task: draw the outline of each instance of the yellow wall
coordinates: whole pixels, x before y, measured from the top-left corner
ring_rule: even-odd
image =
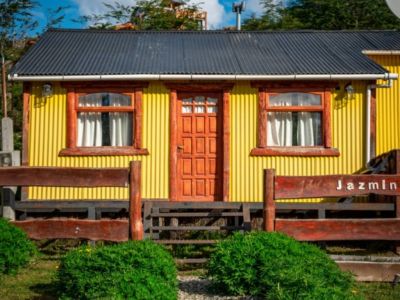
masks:
[[[142,160],[142,198],[168,198],[168,181],[169,109],[169,93],[161,84],[153,83],[144,91],[143,104],[143,147],[149,149],[150,155],[146,156],[104,156],[82,157],[59,157],[58,152],[65,147],[66,135],[66,92],[58,84],[54,84],[54,96],[47,99],[41,98],[41,84],[33,85],[30,103],[29,166],[38,166],[79,167],[127,167],[130,160]],[[128,199],[127,188],[96,188],[92,189],[80,188],[30,188],[28,199],[52,199]]]
[[[377,155],[381,154],[393,149],[400,149],[400,81],[400,79],[393,81],[393,87],[389,89],[383,88],[378,88],[376,93],[377,101]],[[392,73],[400,74],[400,56],[383,55],[375,56],[376,55],[370,57]]]
[[[340,150],[340,157],[284,157],[280,156],[266,157],[250,157],[250,150],[256,146],[257,110],[257,90],[251,88],[249,83],[241,83],[235,86],[231,99],[231,163],[230,197],[231,201],[262,201],[262,188],[263,168],[275,168],[278,175],[320,175],[329,174],[352,173],[362,168],[365,156],[364,149],[365,108],[364,110],[365,82],[352,82],[356,91],[354,99],[350,101],[343,99],[343,93],[333,91],[332,102],[332,146]],[[345,83],[341,83],[342,90]]]
[[[250,150],[256,146],[257,108],[257,90],[250,87],[250,82],[237,83],[231,95],[230,111],[231,115],[230,166],[230,201],[262,201],[262,174],[264,168],[275,168],[278,175],[310,175],[352,173],[363,167],[365,156],[364,152],[365,120],[365,90],[366,86],[364,82],[353,82],[356,92],[355,98],[350,101],[345,100],[342,93],[334,91],[332,99],[332,145],[340,150],[340,157],[250,157]],[[39,98],[41,85],[34,85],[31,101],[30,114],[30,153],[29,165],[34,166],[109,167],[127,167],[130,160],[134,159],[143,161],[142,180],[142,188],[143,198],[168,198],[169,108],[169,92],[159,83],[151,83],[148,89],[144,89],[143,110],[143,146],[149,150],[150,156],[127,157],[123,156],[107,157],[58,157],[58,152],[65,147],[66,126],[66,98],[65,91],[55,84],[55,96],[49,99]],[[100,188],[96,189],[30,188],[29,199],[127,199],[127,189]],[[342,90],[345,83],[341,83]]]

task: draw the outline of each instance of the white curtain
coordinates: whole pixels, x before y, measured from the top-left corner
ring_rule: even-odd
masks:
[[[297,142],[299,146],[312,146],[317,145],[318,141],[318,136],[319,127],[315,126],[318,123],[313,119],[318,117],[320,115],[315,113],[307,112],[299,112],[298,115],[297,138]],[[314,98],[312,94],[298,93],[297,98],[298,106],[312,105],[316,103],[313,102]]]
[[[102,113],[98,112],[82,112],[78,114],[78,133],[77,146],[89,147],[109,145],[114,146],[127,146],[132,145],[132,126],[133,118],[132,113],[122,112],[112,112],[108,113],[108,125],[107,122],[107,118],[102,119]],[[127,95],[111,93],[95,93],[79,97],[79,107],[121,106],[131,106],[131,98]],[[103,137],[103,132],[107,134],[107,126],[109,129],[109,136]]]
[[[101,113],[89,112],[82,112],[78,114],[78,129],[77,146],[83,146],[87,147],[96,146],[102,146],[102,128]],[[82,96],[79,99],[79,106],[86,107],[95,107],[102,106],[102,94],[92,94],[88,95]]]
[[[119,112],[114,113],[110,113],[109,116],[110,140],[111,146],[128,146],[132,144],[132,139],[133,117],[129,113]],[[131,101],[130,97],[125,95],[119,94],[110,94],[110,106],[129,106]]]
[[[271,112],[267,114],[267,146],[292,146],[293,133],[293,129],[292,112]],[[292,105],[290,97],[283,96],[287,94],[282,94],[284,95],[274,96],[273,106],[288,106]]]
[[[320,113],[304,112],[269,112],[267,115],[267,146],[314,146],[321,143],[321,117]],[[270,106],[301,106],[320,105],[320,99],[317,95],[302,93],[286,93],[270,97]]]
[[[268,121],[267,130],[267,146],[292,146],[293,142],[293,131],[292,112],[274,112],[272,113],[268,113],[267,117]]]

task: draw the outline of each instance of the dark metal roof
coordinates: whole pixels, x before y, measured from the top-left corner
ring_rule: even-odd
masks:
[[[39,40],[14,67],[11,72],[11,76],[92,75],[173,74],[264,75],[329,74],[382,74],[387,71],[363,54],[361,50],[400,50],[400,32],[394,31],[278,31],[272,32],[198,31],[194,32],[182,31],[163,31],[159,32],[90,30],[49,30]]]

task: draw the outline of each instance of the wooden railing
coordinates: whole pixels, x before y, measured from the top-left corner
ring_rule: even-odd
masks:
[[[332,209],[352,211],[359,210],[387,210],[391,207],[393,218],[347,219],[326,219],[324,215],[317,219],[282,219],[276,218],[276,210],[277,204],[274,200],[283,199],[362,196],[370,194],[394,196],[396,200],[400,194],[400,175],[343,175],[321,176],[276,176],[274,170],[269,169],[264,171],[264,205],[263,214],[265,231],[278,231],[283,232],[299,240],[314,241],[343,240],[391,240],[396,241],[400,240],[400,219],[398,201],[391,205],[387,203],[328,203],[314,204],[313,207],[328,207]],[[285,204],[278,204],[281,209]]]
[[[21,186],[64,187],[87,187],[91,188],[98,187],[129,187],[129,219],[107,219],[95,220],[68,218],[32,219],[12,222],[17,226],[24,230],[31,239],[39,239],[78,238],[82,239],[114,241],[125,241],[130,238],[134,240],[139,240],[143,239],[143,227],[141,215],[141,162],[132,161],[128,168],[64,168],[42,167],[12,167],[0,168],[0,186]]]

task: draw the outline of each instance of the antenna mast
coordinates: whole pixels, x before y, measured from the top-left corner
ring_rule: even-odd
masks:
[[[241,31],[241,14],[245,9],[245,2],[243,1],[239,2],[234,2],[232,6],[232,10],[235,14],[236,12],[236,26],[237,30]]]

